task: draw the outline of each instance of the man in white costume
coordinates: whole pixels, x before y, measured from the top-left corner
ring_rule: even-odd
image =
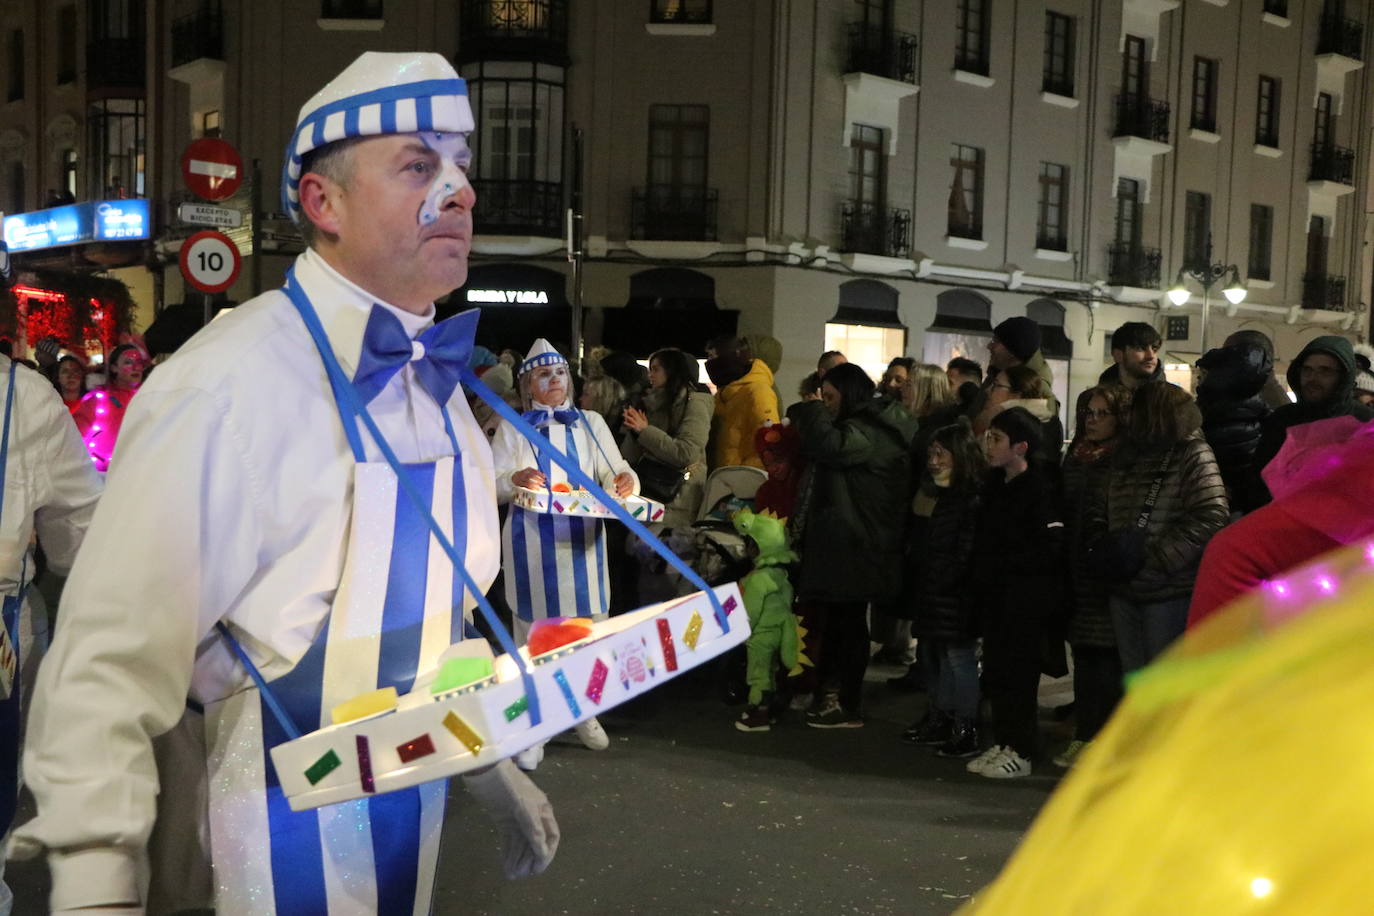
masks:
[[[21,851],[48,850],[55,912],[140,912],[145,898],[145,853],[159,786],[150,740],[178,723],[188,696],[205,707],[216,909],[222,914],[424,914],[430,912],[446,781],[299,813],[289,810],[266,750],[290,735],[328,725],[331,707],[361,693],[392,685],[403,693],[463,631],[473,600],[364,422],[331,387],[327,368],[352,389],[481,588],[489,587],[499,565],[495,484],[490,450],[457,384],[457,369],[472,351],[473,314],[434,325],[432,300],[465,283],[475,196],[466,178],[473,121],[464,83],[437,53],[363,54],[302,108],[283,173],[283,205],[302,226],[311,248],[296,260],[283,290],[265,293],[202,331],[148,380],[127,417],[103,501],[67,587],[62,626],[39,680],[25,761],[40,813],[16,835]],[[507,761],[464,781],[505,830],[507,874],[541,873],[555,853],[559,832],[545,796]],[[274,715],[236,653],[241,648],[285,713]]]
[[[599,518],[561,517],[511,507],[502,534],[505,599],[513,611],[513,632],[517,643],[525,645],[533,621],[555,617],[587,617],[602,621],[608,616],[609,592],[604,524]],[[597,412],[576,410],[572,403],[573,386],[567,360],[542,338],[535,341],[521,366],[519,384],[526,420],[604,489],[622,497],[638,492],[638,480],[618,448],[603,418]],[[543,456],[508,422],[500,423],[492,443],[500,503],[510,503],[515,488],[540,489],[569,484],[566,473]],[[593,750],[606,750],[610,741],[595,717],[574,726],[584,745]],[[533,770],[543,757],[542,745],[535,745],[515,758],[522,769]]]
[[[36,617],[23,595],[34,573],[29,553],[31,539],[36,531],[51,569],[63,574],[71,567],[98,500],[102,485],[72,420],[51,384],[42,376],[0,355],[0,532],[0,594],[3,598],[0,640],[0,916],[10,916],[11,894],[4,882],[3,853],[15,813],[19,784],[19,757],[22,693],[29,683],[46,640],[47,619],[40,606]],[[0,269],[0,290],[5,281]]]

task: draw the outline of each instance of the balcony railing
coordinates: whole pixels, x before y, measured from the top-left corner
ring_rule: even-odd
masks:
[[[87,91],[95,91],[103,89],[145,89],[145,46],[142,38],[105,38],[87,45]]]
[[[712,0],[650,0],[650,9],[649,22],[659,24],[710,24],[713,20]]]
[[[473,179],[472,184],[476,193],[480,212],[479,226],[481,233],[499,235],[529,235],[557,238],[563,236],[563,187],[561,183],[526,180]]]
[[[1169,143],[1169,125],[1170,107],[1168,102],[1151,98],[1142,94],[1122,93],[1116,96],[1116,118],[1114,136],[1132,136],[1163,143]]]
[[[717,241],[717,227],[718,190],[714,188],[670,185],[652,185],[646,188],[632,188],[631,234],[633,239],[680,241]]]
[[[1363,25],[1359,22],[1334,16],[1324,16],[1321,21],[1317,49],[1317,54],[1338,54],[1354,60],[1362,60]]]
[[[1263,7],[1263,12],[1284,18],[1288,18],[1288,5],[1287,0],[1264,0]]]
[[[566,0],[465,0],[461,6],[458,63],[482,60],[502,60],[535,61],[564,66],[568,64],[568,21]]]
[[[1355,155],[1352,149],[1319,142],[1312,144],[1309,180],[1319,180],[1336,182],[1349,185],[1354,185],[1354,169]]]
[[[846,73],[866,73],[912,84],[916,84],[916,56],[917,42],[916,37],[907,33],[877,28],[860,23],[852,23],[849,27],[848,59]]]
[[[219,3],[215,3],[196,12],[178,19],[172,23],[172,66],[177,67],[198,59],[223,60],[223,12]]]
[[[850,252],[865,253],[904,259],[909,253],[910,243],[911,212],[906,209],[885,207],[871,202],[863,202],[851,199],[844,202],[842,213],[842,240],[843,249]]]
[[[1303,275],[1303,283],[1302,304],[1304,308],[1323,309],[1337,311],[1345,311],[1346,278],[1320,273],[1308,273]]]
[[[1052,251],[1067,251],[1068,244],[1066,235],[1061,232],[1051,232],[1047,233],[1038,231],[1036,237],[1036,249]]]
[[[1108,263],[1109,284],[1121,286],[1128,286],[1146,289],[1159,287],[1162,256],[1159,249],[1117,242],[1108,248]]]

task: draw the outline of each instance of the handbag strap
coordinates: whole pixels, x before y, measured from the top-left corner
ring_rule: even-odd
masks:
[[[1165,455],[1158,471],[1152,481],[1143,506],[1135,524],[1138,529],[1142,530],[1146,529],[1166,477],[1173,453],[1172,447]]]

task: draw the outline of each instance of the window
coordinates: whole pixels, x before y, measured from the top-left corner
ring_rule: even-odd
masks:
[[[1184,248],[1184,266],[1191,269],[1204,267],[1209,263],[1211,255],[1210,224],[1210,195],[1202,192],[1187,191],[1185,203]]]
[[[1315,276],[1325,276],[1327,268],[1327,241],[1326,218],[1319,215],[1311,215],[1309,222],[1306,257],[1306,273]]]
[[[1066,223],[1068,180],[1068,170],[1066,165],[1044,162],[1040,162],[1039,197],[1036,248],[1061,251],[1067,250],[1067,228]]]
[[[1123,69],[1122,92],[1137,102],[1148,97],[1149,85],[1149,63],[1146,53],[1146,39],[1126,34],[1123,52]]]
[[[25,75],[24,44],[23,30],[11,30],[9,44],[8,93],[7,97],[8,101],[14,101],[22,99],[25,93],[24,79]]]
[[[1278,148],[1280,91],[1279,79],[1260,75],[1258,85],[1256,145]]]
[[[989,72],[988,8],[991,0],[958,0],[957,15],[957,37],[955,69],[986,76]]]
[[[77,24],[76,9],[74,5],[69,4],[59,8],[57,15],[57,62],[56,83],[63,84],[75,82],[77,69]]]
[[[217,109],[204,111],[200,117],[200,137],[217,138],[222,137],[221,118],[221,112]]]
[[[886,144],[883,129],[855,124],[853,128],[850,156],[850,197],[859,204],[881,207],[885,204],[885,184]]]
[[[321,7],[321,18],[328,19],[371,19],[378,20],[383,19],[383,0],[323,0]]]
[[[62,175],[61,180],[61,187],[72,199],[76,199],[77,189],[77,176],[78,158],[77,151],[73,148],[68,147],[63,150],[61,154]]]
[[[9,196],[10,210],[15,213],[24,212],[26,208],[26,186],[24,165],[20,162],[14,162],[11,167],[9,177]]]
[[[1249,257],[1247,274],[1251,279],[1262,280],[1270,280],[1271,262],[1273,215],[1273,207],[1259,204],[1252,204],[1250,210],[1250,226]]]
[[[561,182],[563,122],[563,86],[538,81],[493,79],[469,77],[469,91],[478,121],[478,133],[474,138],[474,176],[483,180],[531,182]]]
[[[87,195],[93,197],[98,194],[107,199],[137,198],[145,196],[145,165],[146,123],[145,104],[142,99],[108,99],[92,104],[88,117],[91,180],[87,185]]]
[[[1071,98],[1074,93],[1074,18],[1047,10],[1046,17],[1044,60],[1042,90]]]
[[[683,23],[708,24],[712,22],[712,0],[651,0],[650,11],[650,23]]]
[[[1137,248],[1141,245],[1142,227],[1139,183],[1136,179],[1120,178],[1117,187],[1117,202],[1115,218],[1115,240],[1118,246]]]
[[[984,150],[975,147],[953,144],[951,163],[953,174],[948,209],[948,235],[973,239],[982,239],[981,219],[983,206]]]
[[[1216,127],[1216,99],[1218,64],[1217,60],[1195,56],[1193,72],[1192,128],[1215,133]]]
[[[654,105],[650,107],[648,185],[654,186],[703,188],[707,185],[708,161],[709,107],[702,105]]]
[[[1317,96],[1313,143],[1322,147],[1331,146],[1333,139],[1333,99],[1330,93],[1320,92]]]

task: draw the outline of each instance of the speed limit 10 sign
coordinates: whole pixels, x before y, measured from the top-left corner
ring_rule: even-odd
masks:
[[[241,259],[236,245],[223,233],[211,230],[197,232],[188,238],[182,245],[179,258],[181,271],[188,284],[205,293],[218,293],[226,290],[237,280],[241,267]]]

